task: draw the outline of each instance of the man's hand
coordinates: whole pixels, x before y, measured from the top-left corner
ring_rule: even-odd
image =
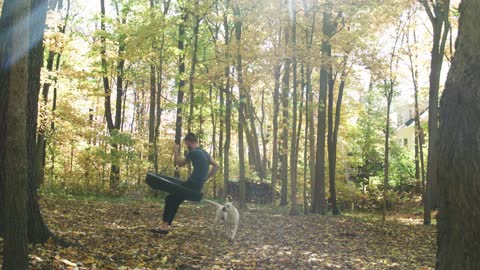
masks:
[[[176,145],[175,143],[174,147],[173,151],[174,149],[174,154],[178,155],[179,157],[180,151],[180,147],[177,143]]]
[[[188,161],[184,158],[180,157],[180,146],[176,144],[174,147],[174,157],[175,165],[182,167],[188,163]]]

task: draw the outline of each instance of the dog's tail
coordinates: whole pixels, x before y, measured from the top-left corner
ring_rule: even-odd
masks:
[[[216,206],[217,207],[219,207],[224,206],[214,201],[206,199],[201,200],[204,201]]]

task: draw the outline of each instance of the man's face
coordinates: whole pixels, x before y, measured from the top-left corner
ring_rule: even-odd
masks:
[[[190,150],[194,149],[193,144],[193,143],[189,141],[185,141],[185,144],[189,150]]]

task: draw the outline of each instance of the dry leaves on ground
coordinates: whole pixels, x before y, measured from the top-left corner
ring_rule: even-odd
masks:
[[[240,210],[241,221],[235,242],[227,240],[219,224],[213,224],[215,209],[208,204],[185,203],[180,208],[170,234],[159,235],[149,232],[149,228],[158,226],[161,220],[162,208],[160,202],[134,201],[119,203],[46,197],[42,199],[43,214],[50,229],[58,236],[74,244],[66,249],[50,241],[45,244],[32,246],[30,252],[31,269],[239,269],[432,269],[434,265],[435,247],[435,229],[431,226],[404,224],[397,221],[382,222],[369,219],[344,216],[337,217],[316,215],[298,216],[281,215],[267,207]]]

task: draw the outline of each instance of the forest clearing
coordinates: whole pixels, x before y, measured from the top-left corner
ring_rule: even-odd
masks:
[[[31,246],[29,260],[32,269],[257,269],[433,269],[435,255],[435,227],[422,225],[421,216],[392,214],[385,224],[378,213],[376,217],[364,214],[337,216],[305,215],[293,217],[267,206],[252,206],[241,212],[241,219],[237,240],[231,241],[227,240],[219,224],[213,224],[214,208],[204,203],[199,204],[189,203],[182,205],[171,233],[165,236],[151,233],[147,230],[161,220],[161,201],[131,199],[107,200],[45,196],[40,201],[46,221],[56,235],[71,243],[71,247],[66,248],[49,241],[42,245]]]

